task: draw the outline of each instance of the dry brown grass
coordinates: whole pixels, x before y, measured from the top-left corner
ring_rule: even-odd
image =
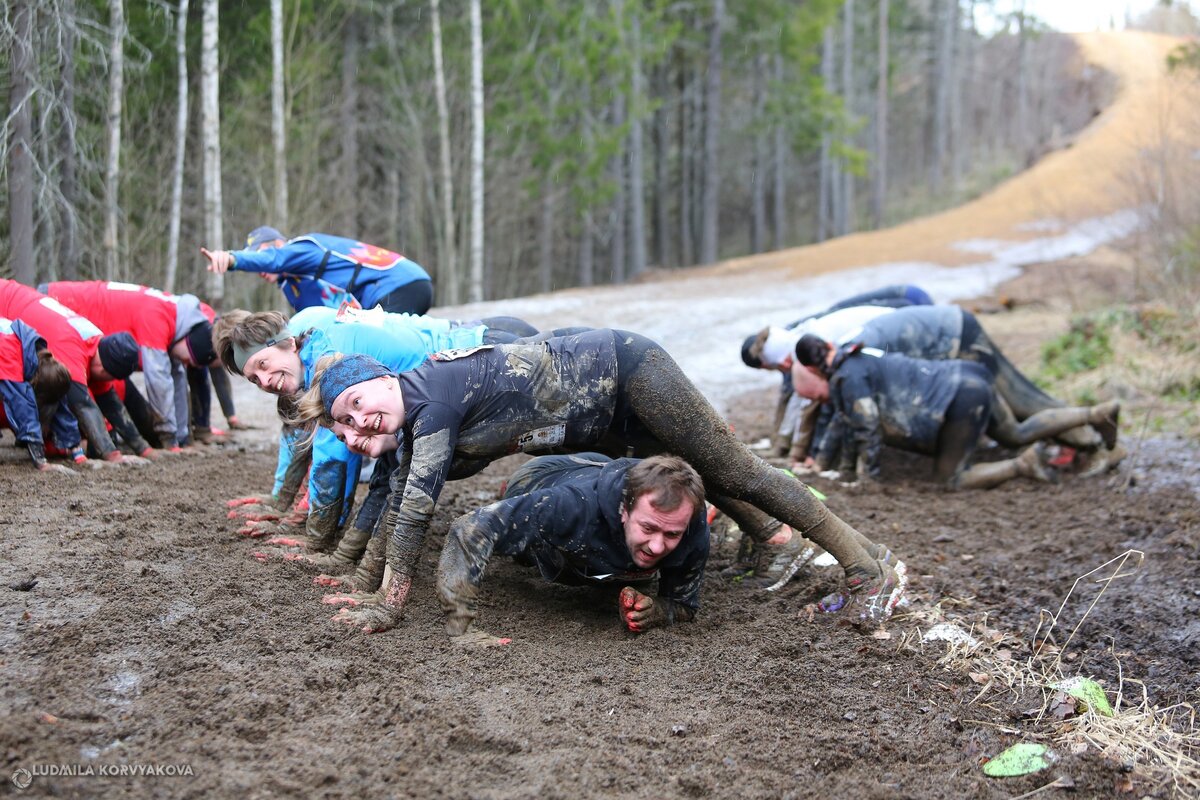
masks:
[[[971,620],[971,600],[947,598],[933,605],[916,607],[896,620],[907,629],[900,635],[898,648],[927,654],[932,647],[945,648],[935,663],[948,672],[964,675],[981,688],[966,704],[991,711],[991,719],[963,720],[968,723],[998,728],[1005,733],[1051,744],[1063,752],[1080,754],[1090,750],[1121,765],[1153,791],[1191,797],[1200,795],[1200,733],[1194,708],[1186,703],[1160,708],[1151,703],[1144,683],[1124,676],[1116,651],[1111,652],[1119,674],[1111,716],[1106,716],[1069,697],[1057,686],[1070,675],[1064,673],[1063,660],[1076,633],[1107,591],[1121,591],[1120,582],[1138,572],[1143,554],[1131,550],[1078,578],[1056,612],[1043,610],[1038,630],[1028,639],[989,627],[986,614]],[[973,643],[922,642],[922,630],[943,622],[955,624],[974,639]],[[997,723],[994,719],[1012,719],[1011,706],[1019,702],[1027,706],[1012,725]],[[1092,597],[1082,597],[1081,586],[1097,588]],[[1061,645],[1054,643],[1055,635],[1067,632]],[[1030,794],[1059,786],[1057,781]],[[1079,617],[1069,628],[1066,619]]]

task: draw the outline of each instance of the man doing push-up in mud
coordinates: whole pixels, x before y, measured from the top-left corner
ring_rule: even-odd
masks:
[[[703,482],[694,469],[679,457],[659,455],[644,459],[612,459],[597,453],[534,457],[513,474],[500,501],[457,518],[447,534],[438,569],[437,584],[448,633],[457,645],[490,646],[509,643],[474,627],[480,582],[493,554],[513,556],[519,563],[536,566],[543,577],[554,583],[598,586],[648,582],[658,577],[657,599],[626,584],[619,593],[618,608],[622,623],[632,632],[693,620],[698,608],[700,588],[709,547]]]

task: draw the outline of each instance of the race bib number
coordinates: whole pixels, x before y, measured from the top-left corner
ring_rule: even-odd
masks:
[[[478,352],[493,349],[494,345],[481,345],[476,347],[466,348],[458,348],[441,351],[431,354],[430,359],[437,361],[450,361],[466,357]]]
[[[536,429],[528,432],[517,438],[517,449],[523,452],[553,447],[562,444],[565,440],[566,424],[560,423],[552,426]]]

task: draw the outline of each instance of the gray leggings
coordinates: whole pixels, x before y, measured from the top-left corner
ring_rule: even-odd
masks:
[[[873,573],[877,570],[864,547],[871,543],[815,499],[806,486],[761,460],[734,437],[727,422],[721,418],[661,346],[639,334],[617,330],[616,334],[618,371],[618,405],[610,431],[595,449],[614,456],[647,456],[666,451],[687,460],[702,477],[710,501],[736,521],[745,533],[762,542],[771,536],[777,526],[768,515],[784,522],[831,553],[848,571],[856,568]]]

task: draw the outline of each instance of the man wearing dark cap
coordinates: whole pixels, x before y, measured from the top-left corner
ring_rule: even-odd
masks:
[[[106,334],[123,332],[131,334],[137,345],[136,361],[144,375],[150,409],[153,413],[153,431],[162,448],[175,452],[190,443],[188,389],[184,367],[193,365],[206,366],[216,360],[211,338],[211,325],[202,312],[199,299],[190,294],[172,295],[159,290],[127,283],[98,281],[61,281],[45,285],[46,293],[71,309],[84,314]],[[130,352],[125,349],[110,351],[111,357],[124,369],[130,362]]]
[[[297,311],[314,306],[340,307],[346,300],[368,309],[380,306],[386,312],[425,314],[433,303],[432,283],[429,274],[411,259],[389,250],[355,240],[321,233],[309,233],[287,240],[281,232],[263,225],[249,233],[245,249],[234,251],[201,249],[211,272],[224,273],[231,269],[258,273],[278,283],[288,301]]]

